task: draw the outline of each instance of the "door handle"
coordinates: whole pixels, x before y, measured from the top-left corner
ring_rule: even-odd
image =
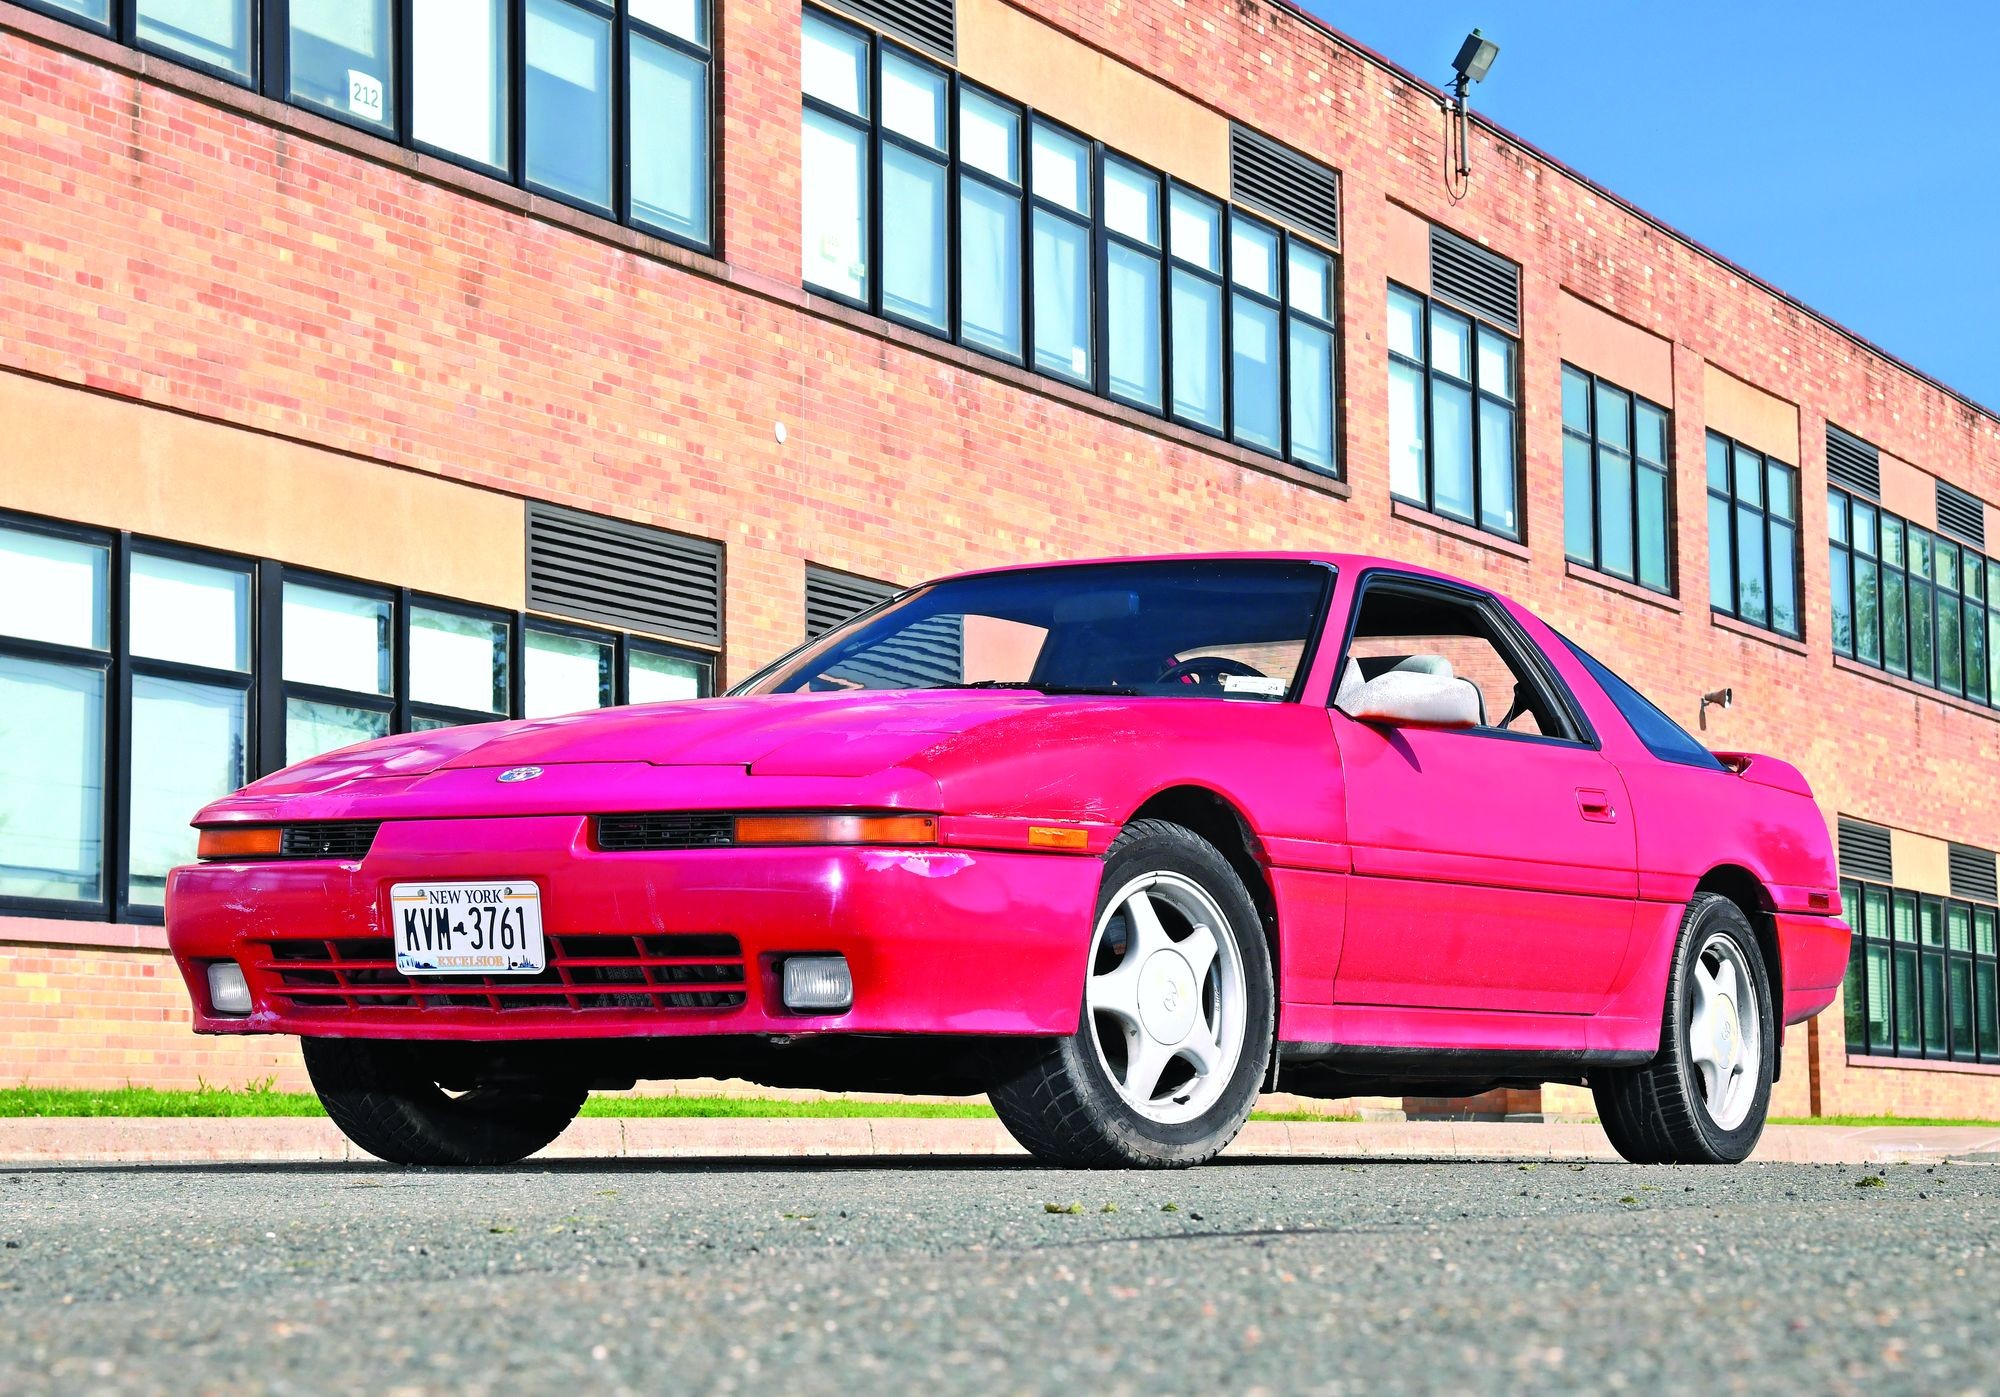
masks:
[[[1617,818],[1617,813],[1611,802],[1610,796],[1605,790],[1594,788],[1577,788],[1576,795],[1580,814],[1584,819],[1604,823],[1614,823]]]

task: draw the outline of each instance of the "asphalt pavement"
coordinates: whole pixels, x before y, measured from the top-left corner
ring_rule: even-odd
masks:
[[[173,1391],[963,1391],[1323,1392],[1623,1388],[1996,1393],[2000,1169],[1990,1163],[1652,1168],[1574,1162],[1228,1161],[1178,1174],[1059,1172],[1013,1160],[553,1162],[479,1173],[336,1164],[22,1166],[0,1169],[0,1387],[10,1392]]]

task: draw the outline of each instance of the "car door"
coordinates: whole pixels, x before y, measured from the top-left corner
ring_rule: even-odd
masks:
[[[1635,839],[1625,788],[1553,667],[1492,595],[1432,579],[1379,571],[1361,581],[1331,717],[1342,763],[1353,866],[1345,943],[1335,977],[1336,1003],[1586,1015],[1602,1005],[1627,951],[1636,899]],[[1341,698],[1385,667],[1455,674],[1481,691],[1481,724],[1449,729],[1358,721],[1340,709]]]

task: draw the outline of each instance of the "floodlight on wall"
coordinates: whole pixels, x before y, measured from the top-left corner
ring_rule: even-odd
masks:
[[[1471,171],[1468,142],[1469,114],[1468,94],[1470,86],[1486,77],[1498,55],[1499,45],[1483,37],[1478,29],[1474,29],[1464,41],[1453,62],[1455,73],[1449,117],[1456,148],[1455,154],[1449,156],[1458,184],[1452,191],[1455,198],[1463,194]]]

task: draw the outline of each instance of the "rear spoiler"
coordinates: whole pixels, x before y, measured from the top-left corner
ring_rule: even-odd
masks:
[[[1776,758],[1755,753],[1718,751],[1712,754],[1727,768],[1745,780],[1809,798],[1813,795],[1811,789],[1802,773],[1794,766]]]

